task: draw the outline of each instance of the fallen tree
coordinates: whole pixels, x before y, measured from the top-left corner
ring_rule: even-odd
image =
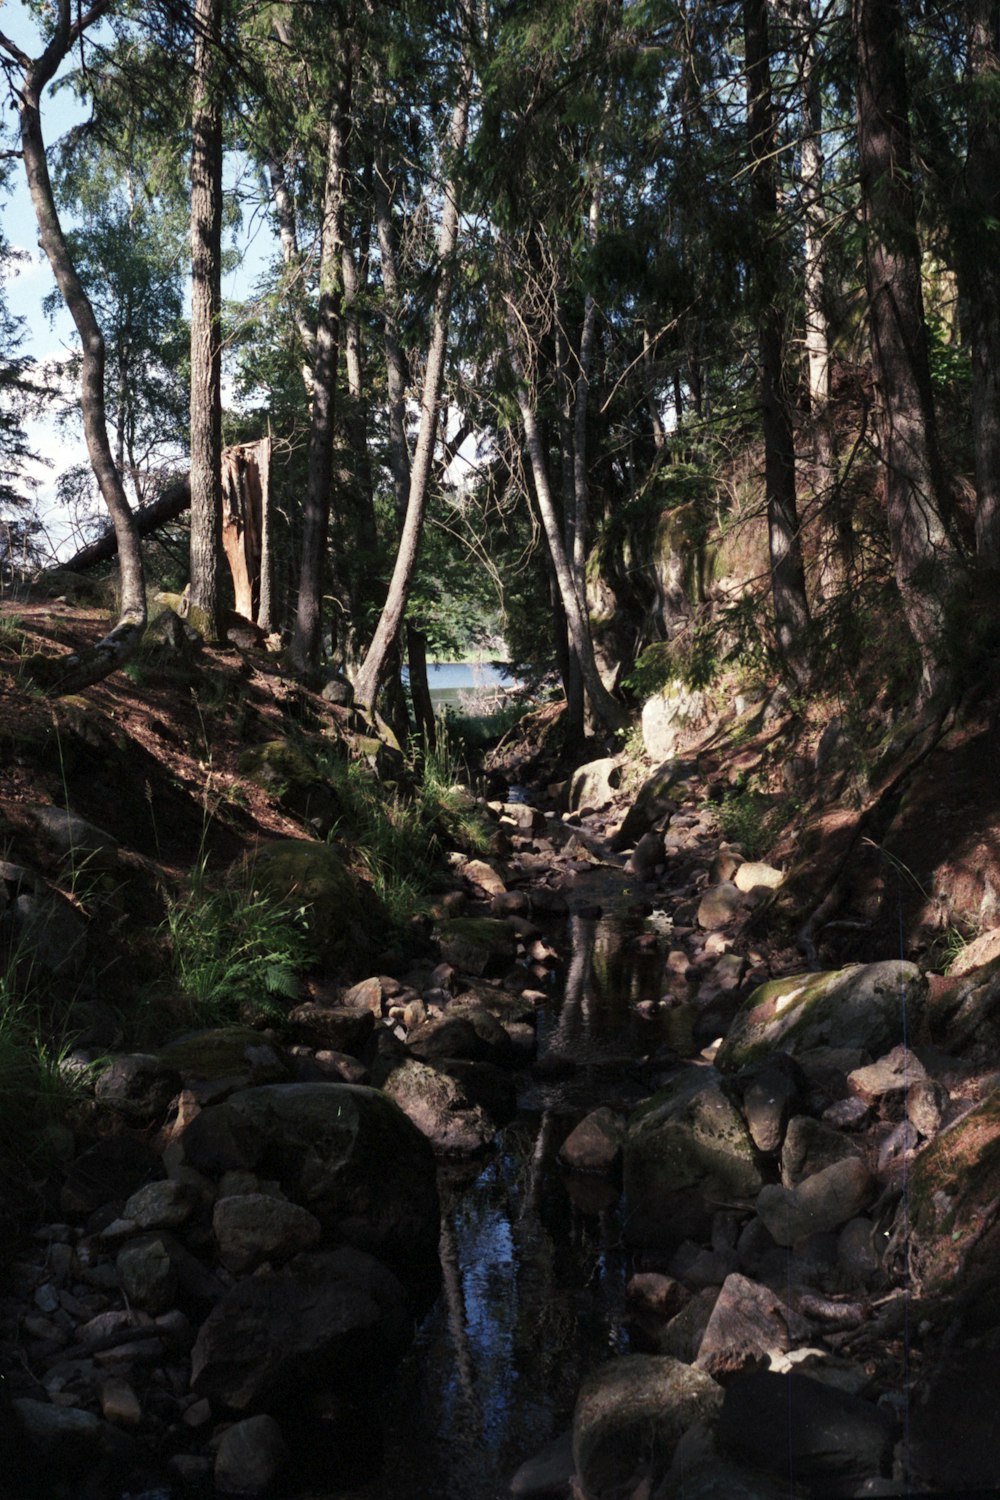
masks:
[[[146,536],[179,517],[190,505],[190,479],[186,476],[169,486],[153,501],[134,512],[135,527],[140,537]],[[112,560],[118,553],[118,541],[114,526],[109,526],[100,536],[80,549],[72,558],[57,564],[54,570],[70,572],[83,572],[101,563]]]

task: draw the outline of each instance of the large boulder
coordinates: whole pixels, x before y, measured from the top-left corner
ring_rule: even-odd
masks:
[[[615,792],[621,783],[622,765],[618,757],[606,757],[578,767],[571,775],[567,789],[567,805],[570,812],[585,809],[597,810],[607,806],[613,801]]]
[[[736,1071],[780,1049],[799,1057],[817,1047],[863,1048],[876,1057],[902,1040],[907,1031],[914,1032],[926,1000],[929,985],[915,965],[898,959],[825,973],[796,975],[766,983],[753,992],[738,1012],[715,1061],[722,1072]]]
[[[845,1496],[863,1494],[862,1484],[890,1475],[896,1431],[894,1418],[885,1410],[835,1387],[802,1375],[759,1371],[739,1376],[727,1388],[718,1428],[718,1441],[724,1453],[786,1478],[791,1471],[812,1496]]]
[[[625,1228],[630,1242],[644,1246],[670,1246],[703,1233],[716,1203],[757,1197],[764,1181],[756,1152],[740,1111],[714,1071],[694,1066],[683,1069],[631,1115],[624,1145]]]
[[[673,756],[686,730],[704,719],[706,708],[705,694],[699,690],[689,688],[680,681],[672,680],[644,703],[641,718],[642,739],[646,753],[653,762],[661,763]]]
[[[346,1247],[334,1251],[299,1256],[280,1271],[264,1272],[238,1281],[202,1323],[192,1353],[191,1388],[236,1412],[279,1411],[312,1383],[338,1377],[354,1382],[389,1366],[406,1348],[413,1328],[405,1293],[398,1279],[372,1256]]]
[[[610,1360],[586,1380],[579,1393],[573,1418],[573,1455],[576,1466],[578,1487],[585,1500],[618,1500],[619,1495],[631,1493],[631,1488],[624,1488],[643,1462],[664,1473],[684,1432],[697,1423],[714,1421],[723,1402],[722,1389],[706,1374],[670,1357],[630,1355]]]
[[[278,1182],[287,1196],[312,1212],[327,1233],[376,1255],[419,1280],[437,1265],[439,1218],[434,1156],[426,1139],[393,1101],[374,1088],[334,1083],[295,1083],[273,1085],[242,1091],[196,1115],[178,1139],[184,1161],[209,1176],[220,1177],[227,1171],[244,1170]]]
[[[325,838],[343,815],[344,810],[337,792],[330,782],[321,778],[304,750],[289,740],[279,739],[246,748],[239,758],[240,773],[273,795],[279,807],[295,818],[309,824],[321,838]]]

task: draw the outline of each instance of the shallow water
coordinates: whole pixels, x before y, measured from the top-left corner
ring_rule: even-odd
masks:
[[[628,1349],[623,1290],[628,1270],[617,1189],[595,1178],[574,1178],[560,1168],[556,1154],[565,1136],[590,1105],[619,1098],[630,1103],[649,1090],[638,1076],[636,1060],[669,1046],[690,1051],[690,1020],[680,1007],[645,1017],[635,1007],[640,1000],[659,999],[665,982],[662,954],[636,946],[642,923],[570,918],[571,953],[563,988],[539,1014],[539,1055],[551,1050],[574,1058],[579,1071],[567,1081],[527,1086],[518,1119],[503,1132],[499,1148],[478,1166],[441,1174],[443,1290],[371,1420],[381,1431],[383,1457],[380,1472],[358,1487],[315,1490],[313,1500],[506,1500],[513,1471],[568,1425],[580,1381],[597,1364]]]

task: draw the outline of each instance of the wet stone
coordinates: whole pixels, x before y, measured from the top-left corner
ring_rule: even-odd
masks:
[[[874,1184],[867,1167],[857,1156],[833,1164],[806,1178],[797,1187],[789,1188],[778,1185],[765,1186],[757,1197],[757,1212],[778,1245],[791,1246],[815,1233],[837,1228],[865,1208],[873,1195]]]
[[[613,1171],[620,1161],[625,1130],[625,1122],[621,1115],[606,1106],[601,1106],[577,1125],[562,1145],[559,1155],[564,1165],[576,1171],[606,1173]]]

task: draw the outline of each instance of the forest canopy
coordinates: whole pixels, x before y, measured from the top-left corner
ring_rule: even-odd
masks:
[[[948,12],[886,0],[697,5],[651,1],[243,4],[236,0],[136,5],[98,0],[88,8],[23,6],[40,28],[35,51],[0,33],[7,92],[8,174],[25,173],[54,285],[77,326],[73,401],[29,389],[10,304],[0,305],[0,566],[8,580],[46,562],[32,517],[23,419],[29,399],[83,428],[89,464],[59,478],[63,494],[99,493],[119,554],[118,619],[91,659],[71,664],[62,691],[120,665],[141,639],[156,589],[184,586],[188,619],[210,638],[225,630],[224,528],[249,524],[225,483],[223,454],[268,441],[261,544],[252,557],[254,620],[307,682],[341,672],[362,703],[404,713],[394,690],[405,656],[418,685],[427,655],[493,646],[561,683],[570,733],[623,725],[622,695],[648,685],[651,660],[695,681],[722,658],[766,665],[797,693],[881,650],[909,702],[950,698],[992,658],[996,611],[986,607],[1000,561],[1000,212],[1000,6],[979,0]],[[257,285],[225,303],[220,290],[235,227],[265,219],[274,251]],[[59,141],[46,130],[52,88],[73,89],[86,113]],[[158,498],[181,479],[189,509],[170,512],[167,552],[147,539]]]

